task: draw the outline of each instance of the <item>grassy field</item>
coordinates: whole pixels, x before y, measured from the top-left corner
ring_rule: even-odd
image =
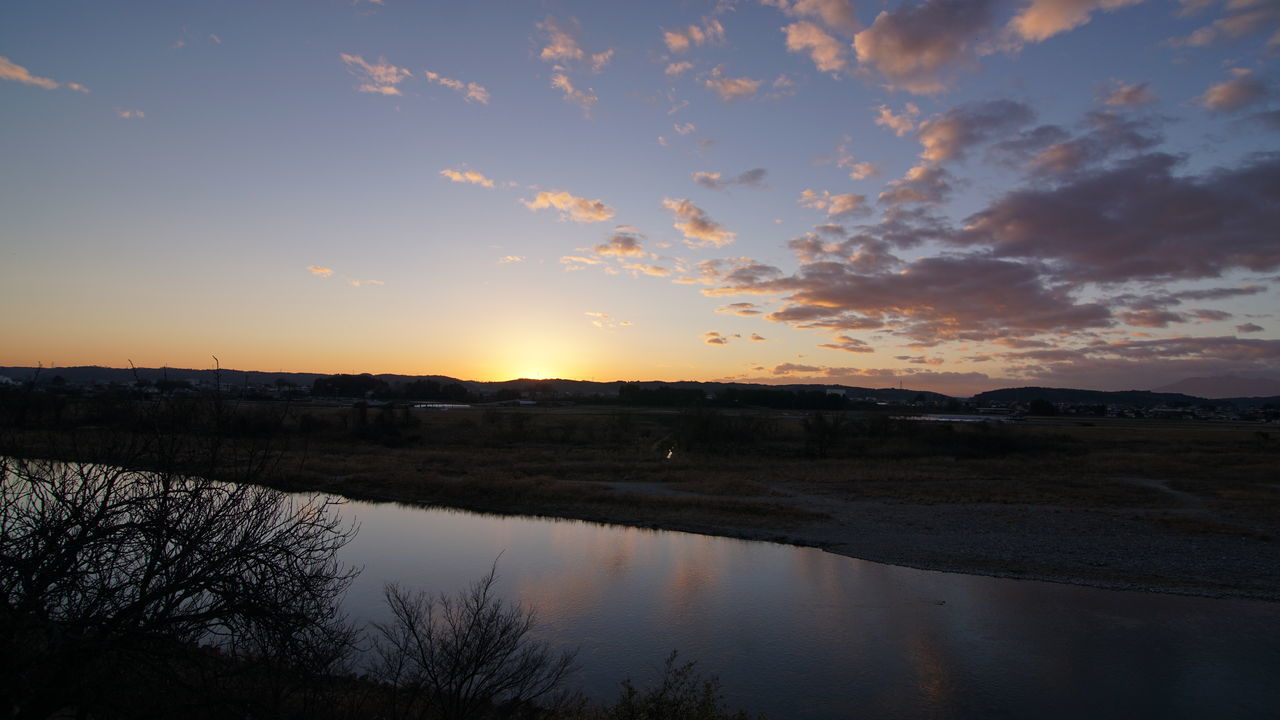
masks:
[[[152,403],[127,414],[86,403],[9,434],[9,450],[108,460],[123,435],[196,439],[215,433],[229,449],[218,472],[292,490],[329,492],[353,498],[431,504],[491,512],[556,516],[843,548],[848,554],[936,568],[1123,584],[1124,577],[1159,576],[1179,588],[1248,586],[1247,593],[1280,596],[1280,558],[1272,565],[1280,530],[1280,432],[1264,426],[1170,421],[1031,419],[1021,423],[946,424],[904,420],[885,413],[813,414],[780,412],[571,407],[438,410],[245,403],[218,409]],[[1202,552],[1205,543],[1239,561],[1230,578],[1216,577],[1194,556],[1181,568],[1180,554]],[[1106,572],[1074,555],[1115,555]],[[1017,548],[1023,536],[1041,543],[1035,551]],[[1261,592],[1252,579],[1272,570]]]

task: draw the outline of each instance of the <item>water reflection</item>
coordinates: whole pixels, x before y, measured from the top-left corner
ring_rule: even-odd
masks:
[[[499,589],[510,598],[536,606],[545,624],[538,636],[553,643],[579,647],[584,688],[596,697],[613,698],[621,678],[648,679],[672,648],[721,677],[729,702],[778,718],[915,717],[973,718],[1000,715],[1054,717],[1264,717],[1280,704],[1280,692],[1270,680],[1280,669],[1280,605],[1122,592],[922,571],[864,562],[809,549],[575,522],[481,516],[462,512],[352,503],[347,512],[362,522],[361,533],[348,549],[350,560],[366,568],[349,595],[349,609],[356,618],[380,618],[381,583],[390,580],[436,592],[453,592],[483,575],[501,552]]]

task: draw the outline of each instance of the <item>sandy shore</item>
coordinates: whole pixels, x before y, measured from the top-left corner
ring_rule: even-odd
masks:
[[[844,502],[824,496],[795,494],[767,501],[823,513],[829,518],[788,527],[773,528],[755,523],[679,519],[639,521],[597,506],[531,508],[526,512],[510,508],[462,507],[474,511],[579,519],[612,524],[678,531],[812,547],[854,558],[921,569],[1084,585],[1112,589],[1280,601],[1280,542],[1243,527],[1241,534],[1166,532],[1145,521],[1139,509],[1103,510],[1034,505],[992,504],[919,504],[867,501]],[[679,493],[656,483],[610,483],[619,495],[670,495]],[[1186,512],[1196,517],[1209,517],[1204,509],[1190,506]],[[397,500],[390,497],[358,499]]]

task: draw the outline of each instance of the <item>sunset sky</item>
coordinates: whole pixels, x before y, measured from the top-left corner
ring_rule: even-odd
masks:
[[[964,394],[1012,384],[1146,390],[1189,377],[1232,373],[1280,378],[1280,9],[1278,0],[934,0],[887,3],[840,0],[352,2],[348,0],[135,3],[6,0],[0,16],[0,365],[210,366],[269,371],[440,373],[466,379],[727,380],[897,386]]]

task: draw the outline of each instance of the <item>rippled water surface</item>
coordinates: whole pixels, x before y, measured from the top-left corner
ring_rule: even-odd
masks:
[[[1277,717],[1280,702],[1280,604],[1181,597],[915,570],[850,559],[813,549],[679,533],[603,526],[580,522],[486,516],[460,512],[350,502],[343,514],[360,520],[361,532],[346,551],[348,560],[365,568],[348,597],[348,609],[357,620],[382,618],[381,587],[387,580],[435,592],[454,592],[486,573],[499,552],[500,592],[537,608],[543,624],[538,637],[555,645],[580,648],[578,682],[594,697],[613,698],[621,678],[650,681],[672,649],[720,677],[728,703],[777,718],[1202,717]]]

